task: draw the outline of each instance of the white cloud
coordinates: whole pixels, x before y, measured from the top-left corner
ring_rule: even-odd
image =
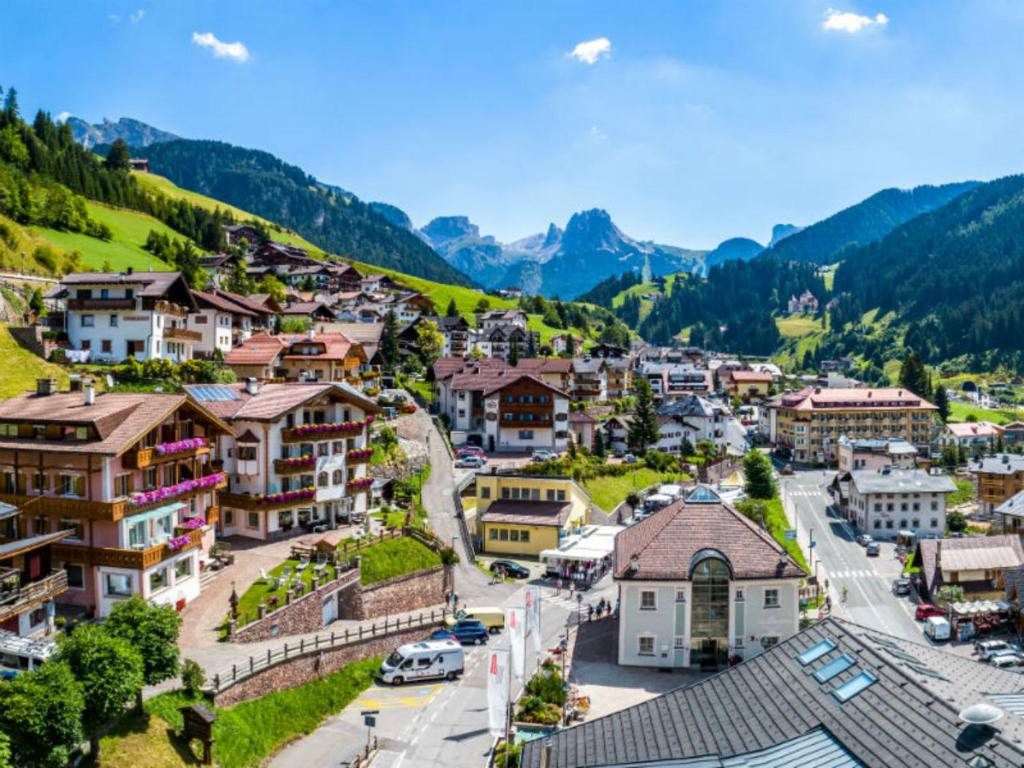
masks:
[[[864,29],[873,26],[883,27],[888,24],[889,19],[884,13],[879,13],[872,17],[851,12],[829,8],[822,23],[822,28],[828,31],[840,31],[852,34],[858,33]]]
[[[142,8],[131,13],[129,16],[130,21],[134,24],[139,22],[145,17],[145,12]]]
[[[593,40],[585,41],[578,43],[568,55],[587,65],[593,65],[602,57],[606,58],[610,57],[612,48],[610,40],[604,36]]]
[[[71,115],[71,113],[67,111],[63,111],[56,116],[55,121],[58,123],[64,123]]]
[[[227,43],[220,40],[211,32],[203,33],[193,32],[191,41],[197,46],[210,49],[216,58],[229,58],[239,62],[246,62],[249,57],[249,52],[246,46],[241,42],[235,42]]]
[[[110,22],[116,24],[120,22],[120,15],[115,13],[110,13],[107,17]]]

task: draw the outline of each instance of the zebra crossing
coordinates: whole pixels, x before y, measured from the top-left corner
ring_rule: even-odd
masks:
[[[798,488],[793,490],[787,490],[787,495],[791,497],[812,498],[821,498],[822,494],[819,489],[809,488]]]
[[[880,578],[883,578],[877,573],[870,569],[856,569],[852,570],[847,570],[829,571],[830,578],[837,579]]]

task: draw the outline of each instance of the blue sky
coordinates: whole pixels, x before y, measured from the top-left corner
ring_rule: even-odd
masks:
[[[0,29],[0,84],[17,86],[23,111],[67,112],[91,120],[131,116],[187,137],[219,139],[269,151],[368,200],[383,200],[404,208],[418,226],[437,215],[465,214],[502,241],[526,236],[587,207],[605,207],[622,230],[638,238],[702,248],[734,235],[765,241],[774,222],[810,223],[885,187],[996,177],[1021,170],[1024,3],[868,0],[704,2],[401,2],[195,2],[7,0]]]

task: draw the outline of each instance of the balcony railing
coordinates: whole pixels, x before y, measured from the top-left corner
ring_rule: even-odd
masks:
[[[292,428],[282,430],[282,441],[286,443],[307,442],[337,439],[339,437],[359,433],[367,426],[374,422],[375,416],[369,416],[364,419],[356,421],[316,424],[307,424]]]
[[[147,448],[138,448],[126,454],[123,460],[125,467],[133,469],[143,469],[154,464],[178,460],[192,459],[200,456],[209,454],[210,450],[205,439],[200,437],[173,442],[160,444]]]
[[[146,298],[143,302],[144,309],[177,316],[182,318],[187,317],[188,311],[186,307],[165,300],[159,299],[155,300]]]
[[[0,620],[19,614],[38,604],[52,599],[66,591],[67,587],[67,574],[65,570],[60,569],[54,571],[48,576],[20,587],[6,594],[0,593]]]
[[[27,513],[73,519],[77,518],[97,520],[119,520],[124,516],[128,508],[127,500],[121,499],[106,502],[64,497],[35,495],[9,494],[0,494],[0,502],[12,505]]]
[[[292,475],[315,472],[317,460],[314,455],[296,457],[281,459],[275,459],[273,463],[275,473],[279,475]]]
[[[173,339],[197,342],[202,341],[202,334],[198,331],[175,327],[169,327],[164,329],[163,336],[168,339]]]
[[[97,548],[86,546],[60,543],[52,546],[53,556],[59,561],[68,561],[103,566],[145,570],[165,560],[201,546],[203,532],[200,527],[177,537],[181,543],[176,547],[171,545],[171,539],[147,548],[134,549],[112,548]]]
[[[122,298],[70,298],[66,301],[68,310],[129,310],[135,307],[135,299],[120,297]]]
[[[294,490],[271,494],[242,494],[226,492],[220,494],[219,499],[222,506],[250,511],[282,509],[292,508],[302,504],[308,504],[315,501],[316,491],[314,487]]]
[[[139,511],[169,501],[194,495],[201,492],[217,490],[226,487],[227,482],[226,475],[222,472],[211,473],[211,474],[187,480],[168,486],[132,494],[129,500],[130,508],[134,511]]]

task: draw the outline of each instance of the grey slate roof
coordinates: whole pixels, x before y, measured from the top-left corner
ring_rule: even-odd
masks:
[[[687,395],[675,399],[663,402],[657,409],[658,415],[678,417],[702,417],[709,418],[714,415],[715,406],[709,400],[695,395]]]
[[[1010,475],[1024,470],[1024,455],[1003,453],[984,457],[969,461],[968,466],[969,471],[973,473]]]
[[[1021,491],[1008,499],[994,509],[997,514],[1005,515],[1015,517],[1024,517],[1024,491]]]
[[[1022,676],[924,645],[889,636],[833,617],[809,628],[752,659],[706,679],[614,713],[553,734],[549,768],[661,764],[666,765],[792,765],[785,762],[755,762],[753,753],[782,745],[823,730],[844,747],[857,762],[869,768],[965,768],[972,757],[980,754],[996,766],[1022,765],[1024,754],[1018,742],[1024,734],[1024,720],[1010,713],[992,726],[967,726],[959,720],[958,712],[991,696],[1020,692]],[[831,692],[865,670],[877,681],[841,704]],[[853,659],[853,666],[821,684],[813,674],[845,653]],[[543,738],[526,744],[520,764],[526,768],[540,768]],[[822,640],[831,640],[836,647],[804,667],[796,657]],[[686,762],[701,757],[709,762]]]
[[[907,470],[886,468],[881,470],[857,470],[850,473],[852,482],[857,491],[864,494],[921,492],[930,493],[951,493],[956,491],[956,487],[952,479],[947,474],[935,475],[920,469]]]

